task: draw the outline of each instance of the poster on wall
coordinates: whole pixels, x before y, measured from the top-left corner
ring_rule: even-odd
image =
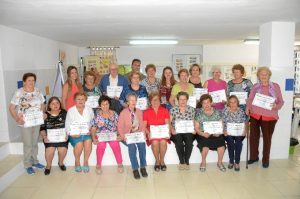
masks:
[[[111,60],[106,58],[101,58],[100,56],[96,56],[92,55],[93,56],[86,56],[84,59],[87,72],[88,71],[96,69],[99,73],[100,74],[107,74],[108,72],[108,67],[111,62]]]
[[[174,72],[175,73],[177,74],[180,69],[184,68],[188,69],[194,64],[200,64],[202,62],[200,54],[173,54],[172,57],[172,65]]]

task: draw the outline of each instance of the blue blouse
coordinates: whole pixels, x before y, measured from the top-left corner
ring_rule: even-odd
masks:
[[[129,85],[125,87],[122,92],[120,96],[120,102],[123,106],[125,104],[127,95],[130,93],[135,93],[139,99],[140,98],[146,97],[148,100],[148,94],[145,86],[141,85],[139,85],[139,89],[138,90],[134,90],[131,86],[132,85]]]

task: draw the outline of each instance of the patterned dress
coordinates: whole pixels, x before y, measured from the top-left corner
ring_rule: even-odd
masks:
[[[236,112],[231,112],[227,106],[223,111],[222,114],[222,116],[224,124],[224,130],[226,133],[227,129],[227,123],[245,123],[247,121],[247,117],[243,109],[239,108],[238,109]]]
[[[142,80],[141,85],[145,86],[148,94],[152,93],[153,92],[159,91],[160,84],[160,80],[157,78],[155,78],[155,82],[153,83],[150,82],[148,78],[144,78],[146,79]]]

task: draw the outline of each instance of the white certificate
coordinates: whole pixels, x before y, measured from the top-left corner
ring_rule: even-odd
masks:
[[[272,105],[275,101],[275,98],[265,95],[258,93],[256,93],[253,101],[252,104],[253,105],[269,110],[272,110]]]
[[[165,125],[150,125],[150,135],[151,139],[169,138],[170,137],[169,132],[169,127],[166,123]]]
[[[123,86],[107,86],[107,96],[111,97],[112,98],[117,97],[119,98],[123,89]]]
[[[49,141],[49,143],[55,143],[62,142],[66,142],[66,132],[65,128],[60,128],[56,129],[47,129],[47,137]]]
[[[72,122],[70,126],[70,130],[69,134],[72,136],[73,135],[85,135],[89,133],[89,126],[88,122],[74,122],[73,123]]]
[[[241,136],[245,133],[244,129],[245,131],[245,123],[227,123],[227,134],[233,136]]]
[[[97,108],[99,106],[98,101],[100,97],[101,96],[88,96],[87,99],[86,104],[85,102],[86,106],[87,106],[91,108]]]
[[[148,102],[146,97],[141,97],[143,98],[139,98],[137,99],[136,108],[137,108],[141,110],[146,110],[148,105]]]
[[[116,141],[117,139],[117,132],[107,132],[109,133],[105,132],[107,133],[97,133],[98,139],[99,142],[103,142]]]
[[[223,129],[222,122],[220,121],[210,121],[208,122],[203,122],[203,130],[205,133],[214,134],[223,134]]]
[[[246,92],[230,92],[230,96],[233,95],[235,95],[238,99],[240,104],[244,105],[245,103],[246,105],[246,101],[248,97],[248,93]]]
[[[189,96],[189,98],[187,104],[188,105],[194,108],[196,108],[196,105],[197,101],[196,96]]]
[[[175,123],[175,127],[176,133],[192,133],[196,130],[194,130],[194,125],[193,120],[176,120]]]
[[[193,91],[193,96],[196,96],[196,98],[198,101],[203,94],[207,94],[208,93],[208,89],[206,88],[194,88]]]
[[[44,124],[43,112],[39,110],[34,110],[32,111],[26,111],[23,118],[25,123],[24,122],[24,126],[25,128],[30,127],[37,126],[43,124]]]
[[[143,132],[137,132],[133,133],[125,134],[126,142],[128,144],[141,143],[145,142],[145,137]]]
[[[213,103],[219,103],[224,101],[228,101],[227,100],[226,94],[224,89],[221,90],[210,92],[209,93],[211,96],[213,100]]]

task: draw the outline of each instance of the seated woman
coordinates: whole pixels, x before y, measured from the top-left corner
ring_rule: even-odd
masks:
[[[225,172],[226,170],[222,162],[225,150],[225,142],[223,133],[223,129],[219,130],[222,132],[207,132],[207,129],[204,129],[204,127],[203,123],[206,122],[222,122],[222,119],[221,114],[219,111],[212,107],[212,98],[209,94],[205,94],[200,97],[200,103],[202,107],[196,114],[195,119],[195,129],[198,135],[196,136],[200,136],[200,142],[198,142],[198,146],[201,152],[202,160],[200,166],[200,171],[204,172],[205,170],[206,172],[206,158],[208,153],[210,149],[213,150],[217,150],[218,156],[218,161],[217,165],[220,170],[221,171]]]
[[[137,108],[135,108],[137,102],[137,98],[136,94],[132,93],[131,93],[127,95],[126,100],[128,108],[125,108],[120,114],[119,118],[118,127],[119,139],[125,141],[126,141],[126,134],[128,134],[136,132],[145,132],[145,130],[143,122],[143,115],[142,111]],[[140,167],[140,171],[143,177],[147,177],[148,175],[146,169],[147,164],[146,161],[146,146],[144,142],[139,143],[126,144],[128,147],[128,151],[131,164],[133,170],[133,174],[135,179],[140,179],[140,175],[138,170]],[[139,152],[139,156],[140,164],[138,163],[137,156],[137,152],[136,154],[137,148]]]
[[[152,149],[155,159],[155,163],[154,170],[159,172],[160,168],[162,171],[166,171],[167,168],[165,164],[164,159],[167,148],[167,143],[169,140],[169,128],[168,128],[167,128],[166,137],[163,138],[159,137],[155,137],[151,134],[150,129],[151,126],[156,127],[163,125],[168,125],[166,126],[169,127],[169,114],[168,110],[162,106],[160,100],[160,96],[158,92],[152,92],[149,97],[151,105],[143,114],[144,125],[146,126],[146,132],[150,141]]]
[[[118,116],[116,112],[111,110],[110,109],[111,99],[107,96],[101,96],[99,100],[99,105],[100,109],[101,110],[97,111],[95,118],[92,121],[92,125],[91,132],[94,144],[97,145],[97,151],[96,149],[97,159],[96,173],[99,174],[103,173],[101,168],[103,156],[106,148],[106,145],[109,144],[114,154],[116,161],[118,165],[118,169],[119,173],[123,173],[122,157],[120,145],[118,140],[117,139],[109,140],[98,140],[101,136],[101,134],[115,133],[115,138],[117,138],[117,132]]]
[[[242,108],[239,107],[239,102],[238,98],[234,95],[233,95],[228,98],[228,107],[225,108],[222,113],[223,123],[224,121],[224,131],[225,139],[227,143],[229,156],[229,164],[227,168],[232,169],[234,165],[235,172],[240,170],[239,162],[240,164],[240,157],[242,149],[243,143],[247,129],[248,124],[246,115]],[[228,128],[229,125],[234,125],[232,124],[240,125],[242,129],[240,131],[236,132],[230,132]]]
[[[192,152],[193,147],[194,133],[195,135],[194,124],[195,110],[193,107],[186,105],[189,97],[188,93],[184,92],[180,92],[177,94],[178,106],[173,107],[170,112],[171,112],[170,120],[171,122],[171,135],[172,133],[171,139],[175,145],[177,154],[180,162],[179,167],[180,170],[190,170],[189,164],[189,160]],[[187,127],[190,126],[190,128]]]
[[[137,104],[140,104],[136,107],[142,110],[142,111],[146,110],[146,109],[148,105],[148,94],[145,86],[141,85],[140,82],[140,78],[141,74],[138,72],[134,72],[129,76],[130,84],[124,88],[121,94],[120,98],[120,102],[123,106],[124,107],[128,107],[128,105],[125,101],[127,97],[127,95],[131,93],[135,93],[137,97]]]
[[[75,105],[68,110],[66,120],[66,130],[69,136],[69,140],[71,144],[74,148],[75,164],[75,171],[80,172],[82,171],[86,173],[89,172],[88,160],[92,149],[92,141],[90,133],[90,124],[94,117],[94,113],[92,108],[84,106],[87,98],[85,92],[77,92],[74,96]],[[80,156],[84,150],[84,166],[81,167],[80,162]]]
[[[40,129],[41,135],[43,139],[45,147],[45,157],[47,164],[45,169],[44,172],[45,175],[49,175],[51,170],[52,161],[54,156],[55,151],[57,148],[58,154],[58,165],[62,171],[66,171],[66,167],[65,167],[64,163],[63,163],[67,153],[68,145],[67,137],[66,134],[63,141],[61,137],[59,140],[53,140],[49,139],[52,138],[51,134],[56,134],[57,131],[61,132],[65,134],[65,123],[67,112],[63,109],[61,109],[61,104],[60,100],[56,97],[51,97],[48,102],[46,115],[47,113],[47,118],[45,119],[45,123],[41,125]]]

